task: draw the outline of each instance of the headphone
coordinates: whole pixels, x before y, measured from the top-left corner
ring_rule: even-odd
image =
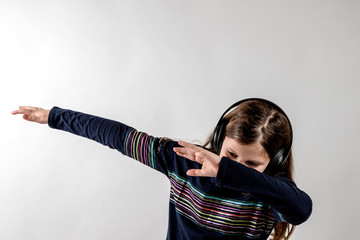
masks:
[[[225,140],[226,131],[226,127],[229,121],[224,118],[232,109],[245,102],[254,100],[262,102],[267,104],[271,106],[276,110],[284,115],[288,122],[290,129],[290,145],[281,147],[274,155],[274,156],[270,161],[264,172],[269,175],[274,175],[280,173],[283,165],[285,164],[290,154],[292,146],[293,134],[292,127],[289,119],[285,112],[276,104],[268,100],[260,98],[248,98],[239,101],[230,106],[222,115],[213,133],[211,140],[211,145],[214,149],[217,154],[220,154],[221,149],[224,138]]]

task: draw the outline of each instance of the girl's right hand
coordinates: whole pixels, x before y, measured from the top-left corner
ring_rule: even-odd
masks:
[[[46,110],[38,107],[22,106],[20,106],[18,110],[15,110],[10,113],[14,115],[21,114],[23,114],[23,119],[30,121],[35,122],[42,124],[47,124],[50,111],[51,110]]]
[[[218,172],[221,159],[222,158],[218,155],[200,147],[183,141],[178,141],[178,144],[182,147],[174,147],[174,151],[175,151],[177,155],[184,157],[192,161],[198,162],[202,165],[201,169],[191,169],[187,171],[187,175],[197,177],[216,177]]]

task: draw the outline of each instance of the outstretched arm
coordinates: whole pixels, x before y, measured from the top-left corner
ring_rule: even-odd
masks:
[[[24,119],[30,121],[44,124],[48,124],[51,128],[69,132],[95,141],[118,151],[148,166],[165,174],[167,174],[168,164],[166,154],[166,144],[160,144],[160,139],[139,131],[127,125],[117,121],[79,112],[66,109],[62,109],[58,107],[54,107],[50,110],[46,110],[38,107],[22,107],[12,112],[13,115],[22,114]]]
[[[35,122],[42,124],[47,124],[50,111],[51,110],[47,110],[37,107],[24,106],[20,106],[18,110],[15,110],[10,113],[14,114],[12,115],[23,114],[23,119],[30,121]]]

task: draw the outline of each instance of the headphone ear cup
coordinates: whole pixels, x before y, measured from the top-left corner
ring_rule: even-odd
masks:
[[[280,170],[286,160],[287,157],[285,156],[286,150],[285,152],[285,148],[282,148],[278,150],[274,156],[270,161],[264,172],[268,174],[269,175],[273,175]]]
[[[220,154],[221,149],[222,145],[222,143],[224,139],[226,133],[226,129],[227,121],[225,121],[223,120],[219,122],[215,129],[213,133],[211,144],[217,154]]]

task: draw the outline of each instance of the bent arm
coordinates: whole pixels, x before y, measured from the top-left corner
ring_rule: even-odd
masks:
[[[269,176],[247,167],[230,159],[223,157],[221,160],[219,170],[216,179],[219,186],[249,193],[257,199],[266,203],[273,207],[286,221],[294,225],[300,224],[306,221],[309,217],[312,211],[312,200],[307,194],[298,188],[295,183],[283,177],[278,178]]]

